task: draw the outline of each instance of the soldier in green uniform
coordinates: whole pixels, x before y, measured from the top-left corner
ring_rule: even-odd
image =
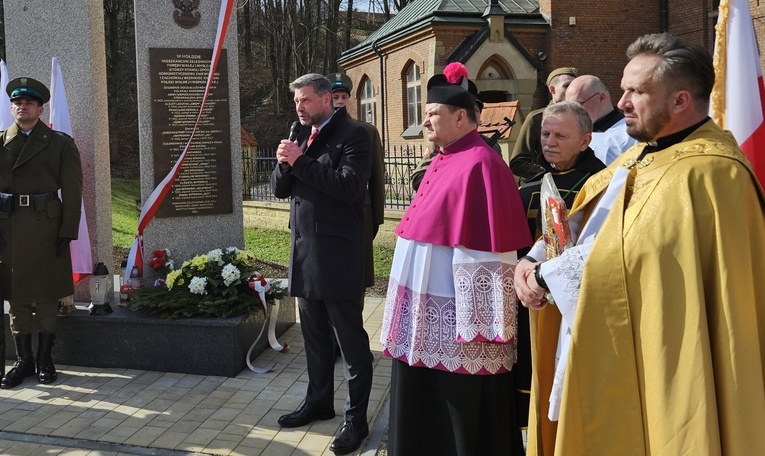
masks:
[[[0,133],[0,258],[2,262],[2,284],[4,296],[10,303],[10,321],[18,359],[0,382],[0,388],[12,388],[20,384],[24,379],[37,373],[39,383],[51,383],[58,377],[51,356],[55,335],[59,298],[74,294],[69,242],[77,238],[81,210],[82,174],[79,152],[73,139],[64,133],[53,130],[39,119],[44,110],[43,106],[51,97],[45,85],[31,78],[21,77],[9,82],[6,89],[12,103],[11,110],[16,123]],[[32,351],[32,332],[36,320],[39,334],[36,366]]]

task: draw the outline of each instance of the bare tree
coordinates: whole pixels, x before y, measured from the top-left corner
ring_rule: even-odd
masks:
[[[251,0],[242,0],[238,7],[242,10],[241,19],[238,23],[239,25],[239,33],[240,41],[243,47],[242,52],[244,56],[245,66],[247,68],[253,68],[253,53],[252,44],[254,35],[253,26],[253,22],[251,16],[251,12],[252,8],[251,4]]]
[[[351,33],[353,26],[353,10],[354,0],[347,0],[346,18],[345,31],[345,39],[344,48],[348,50],[351,46]]]
[[[393,0],[394,5],[396,12],[399,12],[411,2],[413,0]]]
[[[337,66],[337,60],[339,53],[339,41],[338,37],[339,29],[339,21],[341,0],[328,0],[327,17],[325,40],[325,47],[324,64],[322,70],[322,74],[326,74],[330,71],[335,71]]]
[[[335,69],[338,55],[341,50],[339,37],[341,0],[259,0],[260,13],[258,27],[263,33],[265,37],[266,54],[269,62],[270,72],[276,93],[277,111],[287,107],[290,103],[286,96],[288,84],[298,76],[310,72],[325,73]],[[350,42],[350,31],[346,30],[346,42]]]
[[[138,150],[136,88],[134,8],[133,0],[104,0],[106,55],[107,86],[109,110],[110,161],[113,166],[119,161],[136,157]],[[137,171],[137,163],[135,169],[128,166],[119,167],[126,175]]]

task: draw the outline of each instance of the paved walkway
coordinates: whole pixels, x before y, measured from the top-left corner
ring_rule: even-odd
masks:
[[[259,375],[245,370],[234,378],[134,370],[90,368],[58,365],[59,377],[54,384],[40,385],[33,376],[16,389],[0,390],[0,454],[16,456],[37,455],[176,455],[182,454],[295,456],[334,455],[328,448],[342,423],[342,410],[346,392],[341,365],[337,363],[335,406],[338,416],[332,420],[316,422],[307,427],[283,429],[277,424],[277,417],[298,408],[304,397],[307,381],[303,342],[298,321],[279,340],[289,344],[289,350],[281,354],[267,349],[253,364],[261,367],[276,362],[273,372]],[[387,425],[390,360],[382,357],[379,339],[385,298],[366,298],[364,317],[374,356],[374,378],[369,410],[370,436],[356,455],[372,456],[376,454]],[[88,349],[108,351],[108,341],[103,341],[103,346]]]

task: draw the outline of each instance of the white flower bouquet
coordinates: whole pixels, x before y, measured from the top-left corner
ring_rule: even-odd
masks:
[[[255,257],[249,252],[233,247],[223,249],[214,249],[184,262],[181,267],[168,273],[164,283],[154,287],[145,287],[136,291],[140,310],[145,313],[171,318],[201,316],[226,318],[262,308],[260,297],[253,285],[256,280],[260,281],[263,277],[255,271]],[[266,301],[270,304],[284,295],[284,290],[276,283],[270,283],[269,291],[266,295]]]

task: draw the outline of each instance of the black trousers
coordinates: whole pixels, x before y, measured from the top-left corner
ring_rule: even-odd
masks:
[[[348,395],[344,409],[345,420],[349,421],[367,423],[367,412],[372,382],[372,355],[370,349],[368,334],[364,328],[362,315],[363,299],[353,300],[327,301],[298,298],[302,334],[304,339],[309,380],[305,403],[323,408],[333,407],[334,392],[335,340],[342,352],[344,374],[348,387]]]
[[[524,455],[522,436],[516,424],[515,398],[513,380],[510,372],[492,375],[471,375],[449,372],[423,367],[413,367],[396,359],[392,361],[388,449],[389,456],[520,456]]]

